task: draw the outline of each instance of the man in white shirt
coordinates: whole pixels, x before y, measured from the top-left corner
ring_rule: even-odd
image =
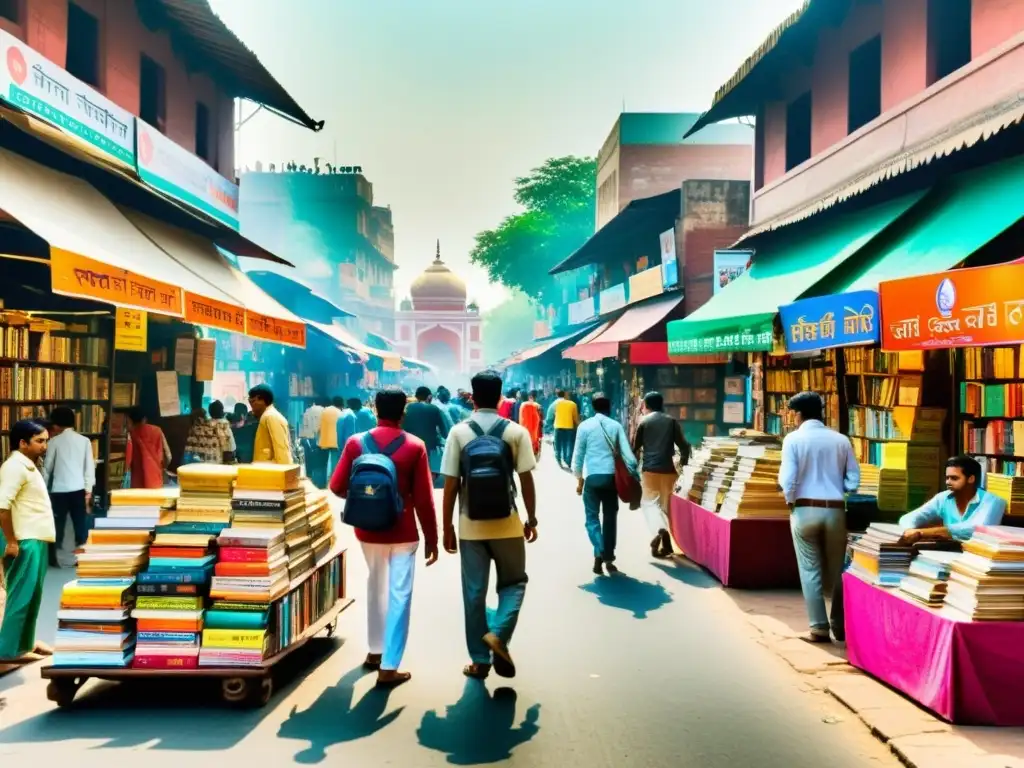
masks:
[[[318,488],[325,488],[327,483],[326,470],[327,455],[319,448],[318,442],[321,419],[327,402],[325,398],[319,398],[311,404],[303,414],[298,437],[302,445],[306,468],[306,474]]]
[[[791,527],[803,593],[810,621],[810,634],[802,639],[814,643],[831,643],[829,616],[825,607],[824,590],[833,590],[838,583],[844,566],[847,540],[845,495],[859,487],[860,471],[848,438],[826,427],[823,422],[823,404],[820,396],[813,392],[802,392],[789,400],[789,408],[795,412],[798,429],[784,438],[779,476],[779,484],[792,510]],[[839,612],[834,600],[831,629],[839,640],[844,638],[844,629],[839,623]]]
[[[49,562],[51,566],[59,566],[57,551],[63,547],[66,522],[69,515],[72,521],[76,548],[84,545],[88,537],[88,512],[96,477],[92,441],[75,430],[75,414],[69,407],[59,407],[50,412],[50,418],[54,435],[49,441],[43,468],[43,479],[49,490],[55,522],[56,541],[50,552]]]
[[[44,582],[47,571],[48,549],[55,539],[53,512],[45,483],[36,464],[47,450],[47,430],[36,422],[21,419],[10,430],[10,444],[15,448],[0,468],[0,530],[3,540],[2,564],[7,584],[7,603],[0,627],[0,663],[25,663],[52,654],[52,650],[35,639],[35,629],[42,599]]]

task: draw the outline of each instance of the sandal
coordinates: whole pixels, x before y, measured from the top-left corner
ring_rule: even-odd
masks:
[[[381,670],[378,674],[376,685],[379,687],[384,687],[393,688],[401,685],[410,680],[412,676],[411,673],[394,670]]]
[[[375,654],[369,653],[363,663],[363,667],[368,670],[375,671],[379,670],[382,662],[382,654]]]
[[[491,664],[472,663],[463,667],[463,673],[466,677],[484,681],[490,674]]]
[[[503,641],[494,633],[489,633],[484,636],[483,640],[492,651],[493,661],[493,666],[495,673],[501,677],[508,678],[516,677],[516,668],[508,649],[507,644]]]

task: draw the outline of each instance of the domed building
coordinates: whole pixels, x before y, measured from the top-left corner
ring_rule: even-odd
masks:
[[[457,275],[441,260],[439,241],[434,261],[412,283],[409,299],[402,302],[400,311],[396,313],[396,351],[404,356],[421,360],[435,366],[442,383],[452,388],[468,385],[467,378],[481,369],[483,360],[481,322],[476,304],[467,304],[467,289],[465,281]]]

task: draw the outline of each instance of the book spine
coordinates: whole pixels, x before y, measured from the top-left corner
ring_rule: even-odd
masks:
[[[202,637],[202,646],[225,648],[254,649],[258,650],[263,649],[267,639],[267,632],[262,630],[217,629],[204,629]]]
[[[142,669],[194,669],[198,668],[198,655],[136,655],[133,660],[132,667]]]
[[[267,562],[267,558],[268,550],[236,547],[222,547],[218,550],[218,562],[243,563],[263,563]]]

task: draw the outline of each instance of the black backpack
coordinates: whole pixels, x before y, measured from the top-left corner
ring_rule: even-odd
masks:
[[[516,511],[515,501],[516,491],[514,480],[514,460],[511,446],[503,440],[503,435],[510,422],[501,417],[486,434],[473,418],[468,423],[476,437],[464,446],[461,453],[462,493],[466,495],[465,513],[470,520],[497,520],[507,518]]]

